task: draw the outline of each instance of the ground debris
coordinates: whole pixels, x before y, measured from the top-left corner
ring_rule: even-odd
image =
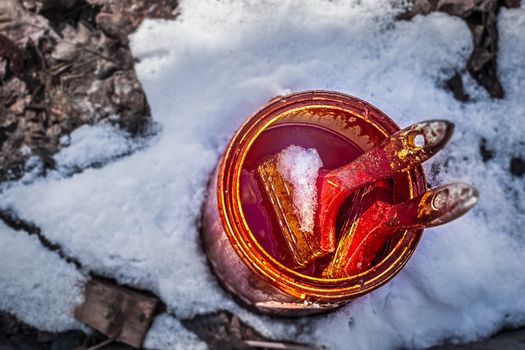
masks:
[[[213,349],[248,349],[249,347],[242,341],[247,337],[254,340],[264,340],[264,337],[252,328],[242,323],[237,317],[226,311],[222,311],[215,313],[202,315],[198,315],[190,319],[182,320],[183,325],[188,329],[196,334]]]
[[[409,0],[410,5],[407,11],[401,15],[399,19],[409,19],[419,14],[428,14],[434,11],[439,11],[464,19],[472,34],[474,48],[468,61],[466,69],[478,84],[484,87],[492,98],[504,98],[504,91],[497,74],[498,33],[497,28],[497,15],[501,7],[516,8],[520,6],[520,0],[505,0],[501,1],[495,0]],[[446,83],[446,87],[452,91],[456,99],[463,102],[467,101],[469,97],[463,92],[463,85],[458,84],[457,73]]]
[[[189,330],[193,332],[208,345],[210,349],[239,350],[244,350],[260,348],[267,349],[312,350],[320,349],[309,345],[284,342],[268,339],[240,320],[238,316],[234,315],[227,311],[220,311],[214,313],[198,315],[193,318],[182,320],[183,325]]]
[[[149,105],[134,70],[134,59],[131,54],[127,38],[146,17],[163,18],[174,18],[177,14],[177,1],[167,0],[153,3],[140,0],[130,0],[115,2],[92,0],[5,0],[0,3],[0,182],[22,177],[27,160],[32,156],[39,158],[43,165],[43,172],[54,167],[53,155],[59,150],[61,137],[86,124],[93,124],[107,120],[127,131],[133,136],[143,136],[149,129],[151,119]]]
[[[156,297],[142,293],[133,290],[99,278],[92,278],[86,285],[85,299],[84,303],[75,310],[75,318],[106,335],[109,339],[123,342],[137,348],[141,348],[143,340],[160,302]]]
[[[452,77],[445,82],[445,88],[452,92],[455,99],[462,102],[466,102],[469,100],[470,96],[465,92],[463,83],[461,75],[458,71]]]
[[[525,349],[525,330],[521,329],[515,330],[509,329],[495,335],[491,338],[485,340],[473,342],[465,344],[453,345],[443,345],[430,348],[427,350],[521,350]]]
[[[55,37],[56,33],[52,31],[47,20],[43,17],[33,12],[27,11],[19,0],[4,0],[0,2],[0,33],[9,38],[19,46],[23,47],[27,42],[31,41],[35,42],[44,36],[50,36]]]
[[[131,350],[133,348],[125,344],[113,342],[103,346],[104,343],[108,343],[107,339],[104,335],[97,331],[91,332],[89,335],[79,330],[71,330],[60,333],[40,331],[24,323],[7,313],[0,310],[0,349],[5,350],[85,350],[89,349],[110,350]]]
[[[74,330],[58,333],[40,331],[18,320],[13,316],[0,310],[0,349],[9,349],[17,350],[21,349],[28,350],[70,350],[84,343],[91,337],[87,337],[82,331],[74,331]]]
[[[127,42],[129,34],[133,32],[140,24],[144,18],[161,18],[170,19],[175,18],[178,14],[178,1],[170,0],[151,1],[143,0],[127,0],[117,1],[95,0],[88,0],[91,4],[96,5],[101,7],[101,12],[96,16],[96,21],[99,27],[109,36],[117,39],[123,42]]]
[[[494,150],[488,147],[486,138],[481,138],[479,145],[479,151],[483,162],[485,163],[494,158]]]
[[[513,157],[510,162],[510,170],[511,174],[517,177],[523,177],[524,174],[525,176],[525,161],[523,158],[517,157]]]

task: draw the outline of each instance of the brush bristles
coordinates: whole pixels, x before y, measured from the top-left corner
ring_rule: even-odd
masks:
[[[319,237],[312,232],[308,232],[301,230],[301,225],[293,201],[293,185],[289,182],[279,173],[277,163],[277,157],[275,156],[264,161],[258,166],[257,171],[259,177],[263,185],[265,193],[267,194],[272,206],[281,230],[289,250],[297,267],[303,267],[324,255],[319,246]]]

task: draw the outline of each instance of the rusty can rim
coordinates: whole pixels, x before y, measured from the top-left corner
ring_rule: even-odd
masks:
[[[311,90],[274,98],[254,113],[239,127],[227,146],[219,165],[217,176],[217,194],[219,214],[226,234],[234,250],[244,263],[257,275],[284,292],[301,299],[323,302],[332,302],[345,301],[367,293],[383,285],[396,275],[407,262],[415,250],[420,239],[423,230],[414,230],[406,231],[392,250],[380,263],[368,270],[354,276],[332,279],[315,277],[302,274],[283,265],[271,257],[257,241],[248,226],[242,212],[238,188],[242,164],[250,146],[259,134],[276,120],[285,112],[293,108],[309,106],[318,106],[342,109],[367,120],[383,131],[385,137],[400,129],[398,125],[382,111],[369,103],[351,95],[331,91]],[[418,166],[407,173],[412,197],[426,190],[426,181],[422,167]]]

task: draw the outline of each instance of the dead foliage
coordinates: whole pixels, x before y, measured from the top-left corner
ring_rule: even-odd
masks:
[[[475,80],[479,84],[485,88],[489,95],[495,98],[504,98],[504,90],[498,78],[496,61],[498,49],[497,15],[501,7],[516,8],[520,6],[520,0],[410,0],[409,10],[402,15],[400,19],[409,19],[419,14],[427,14],[434,11],[440,11],[464,19],[472,34],[474,48],[468,61],[466,69]],[[468,96],[464,93],[461,79],[457,80],[457,76],[453,76],[446,87],[452,91],[457,100],[464,101],[468,100]]]
[[[142,0],[104,1],[95,0],[3,0],[0,5],[0,181],[16,179],[22,175],[28,157],[35,156],[42,162],[44,171],[54,167],[53,156],[58,150],[61,137],[69,134],[80,126],[108,120],[129,132],[131,136],[141,136],[147,131],[150,120],[150,110],[143,90],[133,69],[135,61],[131,54],[128,43],[128,36],[147,17],[174,18],[177,13],[177,2],[173,0],[150,2]]]

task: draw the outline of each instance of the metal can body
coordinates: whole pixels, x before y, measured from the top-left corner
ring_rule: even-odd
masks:
[[[327,91],[307,91],[274,99],[251,116],[236,132],[226,149],[210,181],[207,198],[203,208],[202,225],[202,239],[212,269],[223,286],[244,304],[258,311],[282,316],[299,316],[320,313],[337,307],[382,285],[395,276],[408,260],[418,244],[422,230],[408,230],[390,244],[390,248],[381,261],[370,269],[358,275],[335,279],[321,278],[304,275],[288,268],[271,257],[261,246],[250,230],[243,213],[239,195],[239,179],[242,166],[248,152],[261,133],[273,126],[288,123],[304,123],[329,129],[349,139],[365,152],[400,128],[381,111],[367,103],[352,96]],[[423,192],[426,185],[422,169],[418,166],[413,170],[400,174],[394,181],[395,196],[400,200],[405,200]]]

